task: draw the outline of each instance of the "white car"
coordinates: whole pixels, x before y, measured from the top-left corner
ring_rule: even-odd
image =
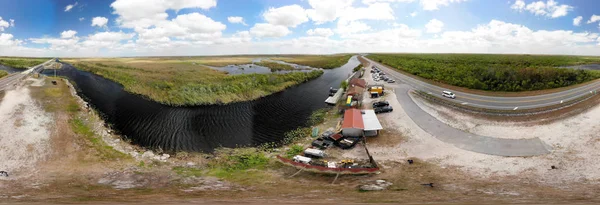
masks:
[[[449,91],[443,91],[442,94],[442,96],[450,98],[455,99],[456,95],[455,97],[455,94]]]

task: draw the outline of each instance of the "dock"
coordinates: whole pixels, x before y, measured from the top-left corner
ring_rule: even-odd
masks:
[[[330,105],[336,105],[340,98],[342,97],[344,90],[345,89],[341,88],[332,96],[330,96],[325,100],[325,104],[326,103]]]

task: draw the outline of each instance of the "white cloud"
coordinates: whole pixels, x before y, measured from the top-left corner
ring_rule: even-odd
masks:
[[[417,12],[414,12],[410,13],[411,18],[412,17],[415,17],[418,13]]]
[[[516,0],[515,2],[510,8],[514,10],[522,11],[525,7],[526,5],[524,1],[522,0]]]
[[[200,8],[206,10],[217,6],[216,0],[171,0],[167,1],[163,0],[117,0],[110,5],[114,9],[113,13],[119,15],[116,21],[121,26],[127,28],[147,28],[156,24],[157,22],[166,21],[168,16],[169,15],[165,12],[170,9],[178,10],[186,8]]]
[[[343,22],[345,21],[338,21],[336,32],[343,35],[358,33],[365,31],[367,31],[371,29],[371,27],[365,23],[357,21]]]
[[[98,16],[99,17],[94,17],[92,20],[91,26],[104,27],[106,27],[108,22],[108,19],[107,18]]]
[[[409,3],[415,1],[413,0],[363,0],[361,1],[365,4],[371,4],[384,2],[387,3],[397,3],[395,2],[404,3]]]
[[[81,17],[80,16],[79,21],[84,21],[86,19],[83,17]]]
[[[309,0],[308,2],[312,9],[307,9],[306,12],[308,16],[312,20],[317,24],[320,24],[336,20],[340,15],[346,8],[351,7],[353,0],[329,0],[325,1],[321,0]]]
[[[77,33],[77,31],[71,30],[66,30],[68,31],[63,31],[61,34],[61,38],[71,38],[75,37],[75,36]]]
[[[560,5],[556,1],[552,0],[548,0],[547,2],[541,1],[532,2],[526,5],[524,1],[518,0],[511,6],[511,9],[516,10],[520,12],[525,10],[537,16],[544,16],[552,18],[556,18],[566,16],[568,12],[573,10],[572,6],[564,4]]]
[[[269,8],[263,15],[264,19],[269,23],[273,25],[279,25],[289,27],[294,27],[308,21],[307,15],[305,11],[301,6],[294,4],[295,5],[290,5],[277,8]]]
[[[11,22],[8,22],[2,19],[2,17],[0,17],[0,32],[3,32],[6,28],[10,27],[14,27],[14,20],[10,19],[9,21]]]
[[[441,32],[444,25],[444,23],[436,19],[431,19],[425,26],[427,34],[428,33],[437,33]]]
[[[574,26],[578,26],[580,25],[583,18],[582,16],[577,16],[577,17],[573,19],[573,24]]]
[[[266,23],[257,23],[250,29],[250,33],[254,36],[259,37],[282,37],[287,35],[291,33],[291,32],[287,27],[279,25],[274,25]]]
[[[78,4],[78,2],[73,3],[75,4],[70,4],[66,6],[64,11],[67,12],[69,12],[72,8]]]
[[[244,20],[243,17],[237,16],[230,16],[226,19],[228,19],[228,22],[236,24],[242,24],[247,26],[247,25]]]
[[[588,21],[586,23],[588,24],[600,21],[600,15],[592,15]]]
[[[131,39],[136,35],[133,33],[125,33],[121,31],[117,32],[101,32],[90,35],[80,44],[87,49],[110,48],[116,48],[120,46],[122,41]]]
[[[13,39],[14,36],[11,34],[4,33],[0,33],[0,46],[8,47],[10,46],[14,46],[18,45],[22,43],[22,41],[17,39]],[[5,54],[4,54],[2,55],[7,55]]]
[[[420,0],[420,3],[424,10],[430,11],[437,10],[442,6],[447,6],[451,3],[459,3],[467,0]]]
[[[317,28],[313,29],[309,29],[306,33],[311,36],[315,36],[328,37],[334,35],[333,31],[331,29],[327,28]]]
[[[165,21],[157,22],[155,28],[144,29],[138,28],[137,31],[139,35],[139,41],[147,43],[154,42],[158,43],[170,40],[169,37],[173,37],[179,39],[184,39],[198,41],[204,41],[211,39],[220,38],[222,34],[222,31],[226,29],[225,25],[201,14],[197,13],[190,13],[188,14],[180,15],[170,21]]]

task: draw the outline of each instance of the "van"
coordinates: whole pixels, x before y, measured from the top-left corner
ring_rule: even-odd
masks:
[[[304,151],[304,155],[308,157],[312,157],[321,158],[325,156],[325,152],[322,150],[309,148]]]
[[[298,155],[297,155],[293,157],[293,161],[302,163],[307,164],[308,164],[313,160],[310,158]]]
[[[449,91],[443,91],[442,94],[442,96],[450,98],[455,99],[455,94]]]

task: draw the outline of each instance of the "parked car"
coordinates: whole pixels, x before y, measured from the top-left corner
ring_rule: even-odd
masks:
[[[381,113],[392,112],[393,110],[394,109],[390,106],[386,106],[382,107],[378,107],[374,109],[374,112],[377,114]]]
[[[386,82],[391,83],[395,83],[395,80],[391,79],[390,79]]]
[[[373,105],[373,108],[382,107],[389,106],[389,102],[387,101],[377,101],[379,102],[375,102],[371,105]]]
[[[455,94],[449,91],[443,91],[442,94],[442,96],[454,99],[456,98]]]

